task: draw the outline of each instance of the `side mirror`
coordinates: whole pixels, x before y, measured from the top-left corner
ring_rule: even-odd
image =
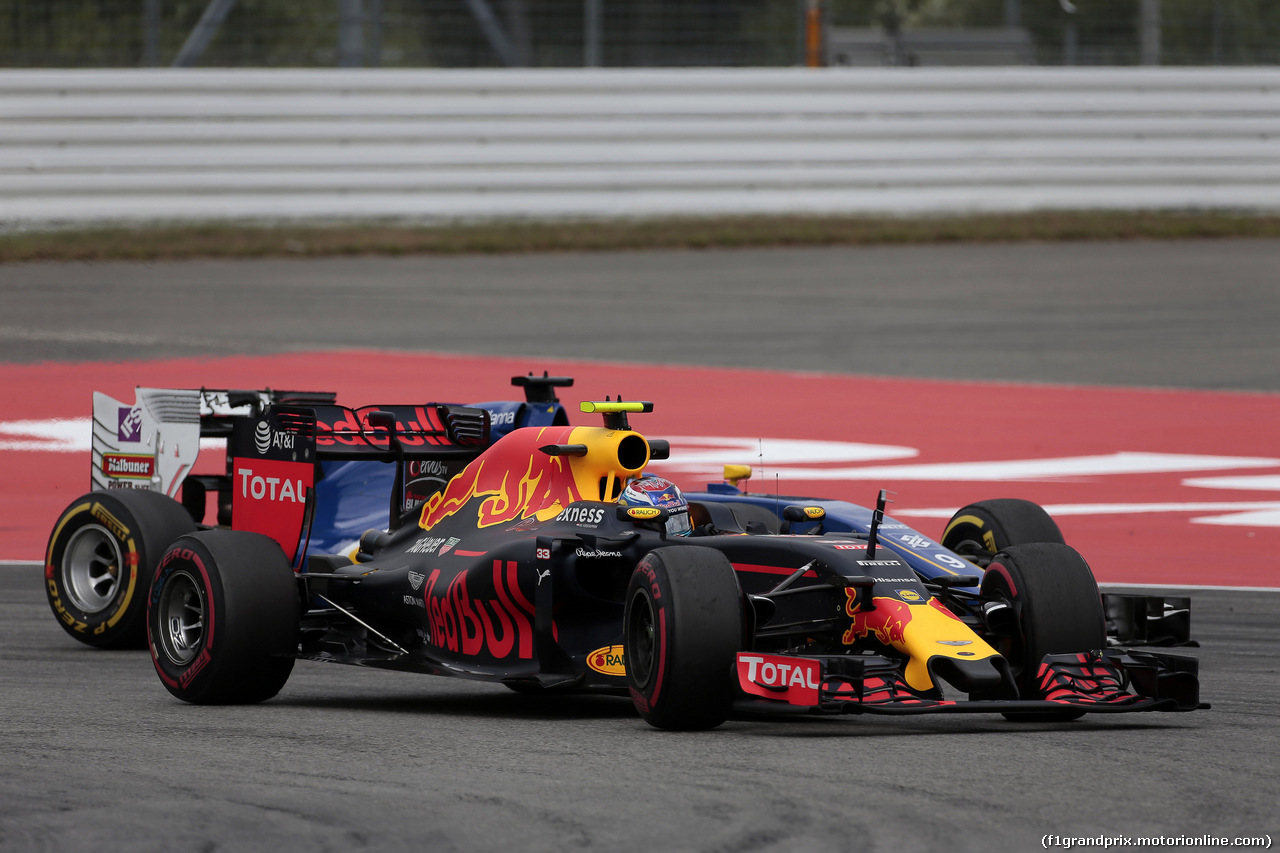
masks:
[[[823,527],[821,523],[825,518],[826,512],[822,507],[814,506],[801,506],[791,505],[784,508],[782,516],[783,522],[781,532],[787,534],[791,532],[791,528],[794,523],[818,522],[818,527],[813,531],[814,535],[821,532]]]

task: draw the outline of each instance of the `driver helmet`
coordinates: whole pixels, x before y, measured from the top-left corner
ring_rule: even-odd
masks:
[[[653,476],[646,476],[630,482],[618,500],[623,506],[652,507],[667,510],[669,514],[666,524],[667,534],[673,536],[688,536],[692,531],[688,501],[677,487],[668,480]]]

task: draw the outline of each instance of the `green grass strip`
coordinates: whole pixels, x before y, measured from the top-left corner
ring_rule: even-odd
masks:
[[[0,233],[0,263],[46,260],[75,261],[395,255],[441,255],[537,252],[809,246],[837,246],[1048,241],[1097,241],[1280,237],[1280,215],[1217,212],[1037,212],[1031,213],[907,218],[862,216],[763,216],[632,220],[532,222],[518,221],[436,225],[370,223],[299,225],[196,224],[70,229]]]

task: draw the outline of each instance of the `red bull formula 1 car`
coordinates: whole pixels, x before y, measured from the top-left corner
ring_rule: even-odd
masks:
[[[628,693],[644,720],[667,730],[713,728],[734,712],[914,714],[994,711],[1016,720],[1066,720],[1091,712],[1186,711],[1200,708],[1196,658],[1115,647],[1104,626],[1135,642],[1159,640],[1147,626],[1186,619],[1169,601],[1129,598],[1105,609],[1091,571],[1040,508],[1021,500],[985,501],[960,510],[938,544],[885,514],[884,492],[875,506],[751,495],[728,482],[688,496],[686,536],[670,535],[668,508],[618,504],[623,490],[671,448],[630,428],[629,416],[652,410],[648,402],[583,402],[582,411],[603,415],[603,425],[570,427],[553,389],[572,380],[529,377],[524,403],[344,408],[327,395],[272,392],[158,391],[143,389],[132,408],[104,396],[95,406],[95,489],[71,504],[54,526],[46,558],[46,584],[51,606],[68,633],[94,645],[127,645],[145,634],[156,672],[172,695],[196,704],[262,702],[282,690],[298,658],[498,682],[520,692],[571,690]],[[186,477],[201,437],[227,442],[226,473]],[[371,494],[382,508],[381,523],[347,544],[353,524],[366,519]],[[209,495],[217,495],[218,526],[201,525]]]

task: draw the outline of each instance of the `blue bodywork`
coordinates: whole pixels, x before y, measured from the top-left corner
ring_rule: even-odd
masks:
[[[734,486],[726,483],[709,484],[706,492],[685,492],[689,501],[707,501],[725,504],[743,503],[755,505],[771,511],[781,519],[782,510],[790,505],[822,507],[826,514],[821,526],[824,533],[852,532],[866,537],[872,526],[873,509],[843,501],[824,500],[807,497],[744,493]],[[877,546],[888,548],[924,577],[931,579],[943,576],[982,576],[981,568],[904,523],[885,515],[878,528]],[[815,532],[816,523],[795,523],[790,532],[800,534]],[[960,591],[979,592],[976,587],[953,587]]]
[[[388,529],[388,498],[394,487],[395,465],[387,461],[323,461],[316,485],[316,512],[311,531],[309,553],[341,553],[354,548],[365,531]],[[852,503],[808,497],[745,493],[729,483],[712,483],[702,492],[686,492],[687,499],[725,504],[744,503],[761,507],[780,517],[787,505],[820,506],[827,512],[821,532],[869,535],[874,510]],[[878,528],[878,547],[887,547],[925,578],[965,575],[981,577],[982,569],[909,526],[886,515]],[[553,426],[568,424],[567,412],[559,402],[492,401],[468,405],[485,410],[490,414],[490,442],[496,441],[516,428]],[[815,523],[796,523],[790,531],[799,534],[815,532]],[[955,587],[956,591],[978,592],[977,587]]]

